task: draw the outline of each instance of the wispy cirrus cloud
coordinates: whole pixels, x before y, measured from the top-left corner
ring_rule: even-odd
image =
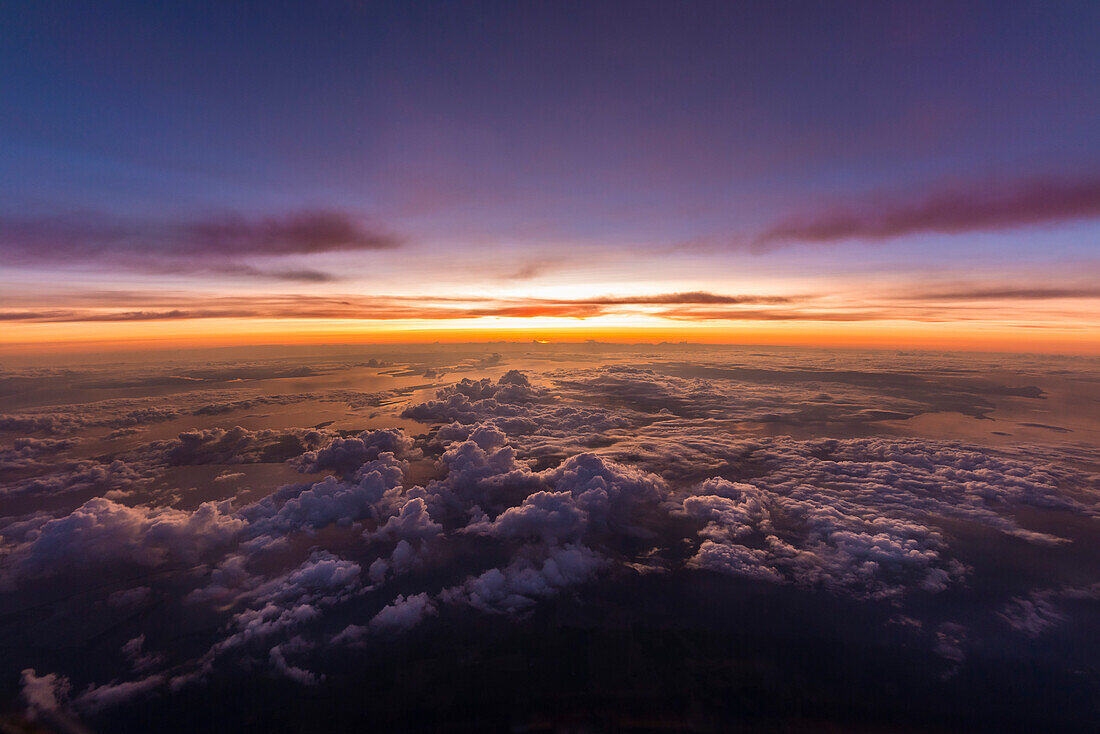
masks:
[[[893,198],[794,215],[775,224],[751,240],[754,248],[764,250],[791,243],[828,243],[846,240],[880,240],[925,233],[954,234],[977,231],[990,231],[1095,218],[1100,218],[1100,175],[1077,178],[1036,178],[990,185],[978,183],[940,188],[901,199]]]
[[[714,309],[676,308],[662,311],[658,315],[664,318],[687,321],[709,321],[718,320],[741,321],[817,321],[840,322],[862,321],[898,318],[898,314],[882,310],[837,310],[773,309]]]
[[[1084,287],[1033,288],[1008,285],[975,285],[935,291],[903,290],[888,293],[773,295],[766,294],[726,295],[706,291],[571,299],[465,296],[446,296],[261,294],[212,297],[193,293],[90,292],[21,301],[22,309],[10,307],[0,313],[0,321],[36,323],[104,323],[227,319],[387,321],[444,321],[484,318],[565,318],[582,320],[611,315],[629,315],[688,322],[735,321],[783,322],[788,321],[838,322],[897,320],[932,323],[976,320],[1005,320],[1003,301],[1017,299],[1023,302],[1100,299],[1100,291]],[[1064,320],[1070,313],[1057,310],[1054,315]],[[1089,312],[1077,310],[1073,316],[1078,319]],[[1029,310],[1032,319],[1043,315]]]
[[[402,239],[375,224],[364,221],[347,212],[336,210],[297,211],[280,216],[249,218],[234,213],[178,221],[125,219],[100,213],[90,213],[32,217],[0,216],[0,253],[10,265],[103,267],[160,274],[185,272],[299,282],[324,282],[336,279],[333,275],[309,268],[259,267],[251,261],[339,252],[388,250],[402,245]]]
[[[726,306],[724,313],[733,314],[739,304],[788,304],[797,300],[788,296],[745,295],[737,296],[701,292],[581,299],[420,297],[339,295],[335,296],[284,295],[230,296],[211,298],[176,294],[161,296],[151,293],[142,298],[124,291],[117,299],[109,293],[99,293],[93,298],[78,296],[72,302],[73,308],[41,308],[0,312],[0,320],[36,322],[123,322],[222,318],[398,320],[420,319],[445,320],[491,317],[521,318],[552,317],[581,319],[642,309],[679,319],[695,306]],[[701,312],[702,319],[712,315]]]
[[[590,299],[582,302],[597,305],[657,305],[690,304],[782,304],[804,299],[796,297],[775,295],[724,295],[701,291],[661,294],[648,296],[606,297]]]
[[[1100,287],[973,287],[913,293],[913,299],[928,301],[973,301],[996,300],[1030,300],[1095,299],[1100,298]]]

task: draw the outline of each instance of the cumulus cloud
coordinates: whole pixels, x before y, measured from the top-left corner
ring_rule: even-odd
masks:
[[[914,521],[854,513],[843,503],[800,499],[747,485],[712,480],[704,483],[683,501],[683,512],[708,523],[698,533],[706,539],[689,563],[695,567],[724,572],[733,575],[777,581],[787,580],[804,585],[817,585],[858,595],[889,596],[915,587],[937,592],[964,575],[964,567],[940,556],[946,545],[936,531]]]
[[[317,430],[263,430],[253,431],[237,426],[230,429],[215,428],[190,430],[179,433],[174,440],[154,442],[131,453],[147,460],[153,458],[169,466],[250,463],[258,461],[277,461],[299,456],[307,447],[319,445],[325,436]],[[163,456],[152,456],[159,453]]]
[[[1047,596],[1033,594],[1030,598],[1022,597],[1015,597],[1003,608],[999,614],[1010,627],[1030,637],[1037,637],[1055,626],[1065,618]]]
[[[117,706],[134,698],[155,691],[163,686],[167,680],[163,674],[154,674],[139,679],[127,681],[117,681],[106,684],[91,686],[74,699],[74,706],[81,711],[91,713]]]
[[[147,470],[117,459],[104,464],[93,461],[80,461],[68,464],[46,460],[41,457],[21,462],[19,468],[25,470],[43,470],[56,467],[60,463],[63,469],[14,481],[0,488],[0,497],[7,495],[26,495],[39,497],[44,504],[60,495],[82,492],[100,494],[116,499],[130,494],[148,485],[151,478]]]
[[[33,718],[43,713],[58,710],[67,698],[71,687],[70,681],[65,677],[50,673],[39,676],[34,669],[24,669],[21,674],[21,695],[27,707],[28,712]]]
[[[527,496],[519,506],[508,508],[497,516],[494,521],[471,524],[466,527],[468,531],[482,532],[496,537],[509,538],[536,537],[550,544],[563,539],[575,538],[582,533],[588,518],[587,513],[576,505],[571,492],[556,492],[538,491]]]
[[[439,536],[443,530],[442,525],[432,520],[429,513],[424,499],[420,497],[413,497],[403,504],[397,515],[392,516],[381,526],[373,532],[368,531],[363,535],[372,540],[410,540],[422,541]]]
[[[56,463],[58,454],[74,447],[79,443],[79,439],[40,439],[32,437],[20,437],[15,439],[10,447],[0,447],[0,471],[12,472],[38,468],[44,463]]]
[[[568,545],[551,548],[542,562],[520,555],[505,568],[493,568],[475,577],[470,577],[461,584],[444,590],[440,597],[446,603],[464,605],[489,613],[515,613],[524,611],[534,606],[538,599],[554,595],[564,588],[589,581],[607,561],[597,553],[583,546]]]
[[[401,486],[407,464],[385,451],[376,459],[361,465],[347,481],[330,476],[312,485],[289,485],[240,512],[250,522],[249,533],[253,535],[283,533],[298,530],[317,529],[335,522],[346,524],[369,517],[378,517],[378,504],[387,496],[396,500],[395,490]]]
[[[141,401],[136,405],[129,401],[116,400],[80,406],[73,406],[69,409],[62,407],[23,413],[0,415],[0,431],[24,434],[40,432],[50,434],[69,433],[89,426],[105,426],[115,428],[122,428],[171,420],[179,416],[179,409],[167,406],[150,404],[150,401]]]
[[[146,639],[144,634],[140,634],[125,643],[120,650],[129,663],[135,673],[143,673],[159,666],[165,661],[162,655],[144,650]]]
[[[358,564],[318,549],[295,568],[271,579],[247,571],[248,556],[239,554],[230,557],[211,573],[208,585],[190,594],[187,600],[193,603],[215,602],[234,611],[227,625],[228,634],[211,646],[201,658],[191,663],[191,672],[177,673],[171,680],[173,686],[185,685],[209,673],[217,660],[229,654],[260,655],[280,674],[303,684],[315,684],[321,677],[288,662],[287,655],[307,654],[311,646],[297,634],[303,628],[322,618],[324,609],[345,602],[360,589],[361,568]]]
[[[655,567],[698,581],[729,583],[717,573],[771,589],[778,585],[817,589],[845,599],[886,599],[898,609],[963,583],[975,572],[954,543],[958,535],[978,528],[1020,548],[1067,548],[1067,540],[1031,527],[1021,509],[1097,516],[1097,497],[1079,467],[1089,458],[1046,447],[986,448],[959,443],[888,436],[837,438],[747,435],[736,423],[780,414],[793,425],[815,425],[822,415],[842,423],[868,409],[922,411],[926,382],[897,387],[899,383],[858,371],[788,370],[763,386],[764,377],[675,364],[658,368],[559,369],[539,381],[515,370],[498,379],[460,380],[404,410],[406,417],[440,425],[416,439],[394,428],[340,436],[322,429],[199,428],[128,450],[110,464],[94,462],[35,478],[47,494],[83,481],[89,492],[113,492],[112,480],[76,479],[85,470],[137,484],[158,468],[255,461],[294,438],[292,468],[331,475],[287,484],[248,504],[206,503],[192,510],[124,503],[101,495],[55,517],[43,512],[3,521],[0,567],[10,590],[58,572],[116,568],[165,569],[165,580],[132,579],[96,593],[114,617],[164,606],[216,617],[202,654],[173,659],[174,651],[136,629],[119,638],[118,663],[126,665],[75,697],[78,709],[94,712],[152,691],[165,691],[213,675],[232,660],[311,686],[324,680],[327,644],[369,647],[393,632],[412,630],[437,614],[524,615],[541,602],[603,578],[608,584]],[[1002,620],[1024,634],[1041,634],[1066,614],[1070,590],[998,600]],[[191,416],[218,414],[221,406],[251,405],[252,397],[204,394],[182,399],[177,409]],[[82,445],[40,437],[12,446],[14,461],[37,461]],[[938,654],[958,665],[965,661],[966,629],[931,625]],[[110,404],[103,415],[128,414],[134,404]],[[32,673],[31,685],[47,691],[61,688]],[[105,417],[82,412],[80,421],[101,421]],[[862,427],[883,417],[859,418]]]
[[[1100,600],[1100,583],[1082,587],[1064,587],[1060,589],[1045,589],[1033,590],[1027,595],[1013,597],[998,613],[1002,620],[1014,630],[1032,638],[1038,637],[1050,631],[1066,620],[1066,613],[1060,606],[1069,600]]]
[[[964,646],[969,632],[965,626],[951,622],[945,622],[939,626],[936,632],[936,643],[934,651],[946,660],[956,665],[962,663],[966,657]]]
[[[412,455],[414,451],[412,440],[399,429],[365,431],[353,438],[337,438],[322,448],[304,453],[295,460],[296,466],[304,472],[332,471],[337,474],[344,475],[352,473],[366,463],[375,460],[382,452],[387,452],[399,458],[404,458]]]
[[[154,566],[172,562],[195,563],[207,553],[225,545],[234,539],[246,523],[215,503],[208,501],[192,512],[165,507],[130,507],[105,498],[96,498],[86,502],[67,516],[51,519],[25,535],[3,559],[1,579],[10,584],[23,577],[32,576],[41,577],[112,562]]]
[[[286,658],[287,653],[296,649],[300,649],[306,645],[301,637],[295,637],[287,643],[273,646],[269,654],[269,659],[274,669],[291,680],[303,685],[316,685],[323,677],[289,663]]]
[[[416,625],[428,616],[435,614],[435,606],[426,593],[422,593],[408,597],[399,596],[371,619],[370,626],[373,630],[392,631],[408,629]]]

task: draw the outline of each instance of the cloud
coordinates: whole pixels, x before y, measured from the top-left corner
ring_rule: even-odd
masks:
[[[1034,590],[1024,596],[1013,597],[997,614],[1013,629],[1029,637],[1036,638],[1052,630],[1067,619],[1066,613],[1061,607],[1065,602],[1075,600],[1088,600],[1092,601],[1100,599],[1100,582],[1090,586],[1076,587],[1071,586],[1058,589],[1042,589]]]
[[[167,681],[166,675],[154,674],[136,680],[116,682],[90,687],[73,700],[75,707],[84,712],[93,712],[113,707],[141,695],[147,694],[163,686]]]
[[[1093,299],[1100,298],[1100,287],[1007,287],[1003,286],[987,287],[974,286],[960,289],[918,292],[903,297],[925,301],[1041,300],[1082,299]]]
[[[188,252],[270,255],[308,254],[344,251],[390,249],[400,243],[398,239],[379,230],[367,228],[346,212],[336,211],[305,211],[278,217],[270,217],[251,220],[235,215],[188,222],[174,226]]]
[[[882,310],[831,311],[792,309],[720,309],[678,308],[663,310],[659,315],[664,318],[691,321],[727,320],[768,321],[812,321],[843,322],[866,321],[898,318],[899,314]]]
[[[241,515],[250,521],[249,533],[253,535],[275,535],[295,531],[321,528],[335,522],[349,524],[360,519],[378,516],[378,503],[402,485],[407,464],[395,458],[392,453],[386,452],[358,468],[346,482],[331,476],[311,485],[289,485],[253,505],[243,509]]]
[[[387,429],[384,430],[365,431],[353,438],[337,438],[322,448],[304,453],[295,459],[295,465],[303,472],[333,471],[339,475],[351,474],[368,462],[377,459],[381,453],[388,452],[399,458],[411,457],[415,452],[412,441],[399,429]]]
[[[273,646],[270,651],[269,656],[272,667],[277,671],[291,680],[306,686],[315,685],[324,678],[302,668],[289,664],[286,659],[286,648],[291,647],[294,642],[302,640],[300,638],[295,638],[288,643]]]
[[[1033,594],[1030,598],[1014,597],[999,613],[1002,619],[1012,628],[1030,637],[1037,637],[1063,621],[1064,617],[1050,599],[1042,595]]]
[[[408,597],[399,596],[371,619],[370,626],[372,630],[387,631],[393,631],[411,628],[427,617],[435,613],[436,607],[426,592]]]
[[[58,464],[57,454],[73,448],[79,443],[79,439],[39,439],[32,437],[21,437],[15,439],[9,448],[0,447],[0,470],[11,472],[36,468],[45,464]]]
[[[131,454],[150,459],[156,454],[162,454],[160,461],[169,466],[248,463],[260,461],[279,461],[300,455],[307,447],[319,445],[324,436],[317,430],[301,429],[284,431],[269,429],[253,431],[237,426],[230,429],[196,429],[179,433],[176,439],[154,442],[135,451]]]
[[[551,317],[586,319],[612,313],[629,313],[643,310],[652,315],[681,319],[739,318],[738,305],[766,304],[787,305],[807,298],[775,295],[726,295],[698,292],[584,299],[478,298],[367,296],[355,294],[323,296],[270,294],[266,295],[210,297],[205,295],[167,297],[154,292],[143,294],[101,294],[89,309],[87,299],[70,299],[66,296],[50,299],[50,306],[59,306],[66,300],[73,300],[79,308],[38,308],[0,312],[0,320],[45,323],[111,322],[267,318],[373,320],[449,320],[483,318],[520,318]],[[752,314],[783,314],[779,310],[745,310],[743,318],[754,318]],[[721,310],[696,308],[705,305],[723,305],[731,308]]]
[[[146,639],[144,634],[140,634],[125,643],[120,650],[124,656],[129,662],[134,672],[143,673],[160,666],[164,661],[164,657],[156,653],[147,652],[144,648]]]
[[[925,233],[954,234],[976,231],[993,231],[1033,225],[1052,224],[1100,217],[1100,178],[1087,177],[1078,179],[1050,178],[946,188],[929,192],[913,200],[899,200],[871,203],[858,207],[843,207],[807,215],[801,215],[782,221],[760,234],[753,243],[756,248],[767,249],[787,243],[827,243],[853,239],[880,240]]]
[[[791,321],[852,322],[894,320],[930,323],[962,321],[1003,317],[1003,309],[992,309],[988,301],[1004,300],[1096,299],[1097,291],[1088,287],[1016,288],[992,285],[945,291],[923,291],[919,288],[886,294],[848,294],[836,305],[828,305],[820,295],[733,295],[699,292],[566,299],[420,296],[411,297],[350,294],[317,295],[276,293],[212,297],[208,294],[102,293],[94,297],[69,294],[20,296],[27,308],[0,311],[0,321],[39,323],[113,323],[175,321],[214,319],[281,319],[371,321],[427,320],[446,321],[488,318],[566,318],[583,320],[612,315],[633,315],[677,321]],[[324,278],[304,275],[297,280],[321,282]]]
[[[934,651],[949,662],[957,665],[963,662],[966,656],[964,648],[968,634],[967,628],[959,624],[951,622],[945,622],[940,625],[936,632],[936,643]]]
[[[681,502],[685,515],[707,522],[698,534],[705,539],[688,565],[732,575],[778,582],[784,580],[807,586],[817,586],[858,596],[889,597],[917,587],[937,592],[964,575],[963,566],[940,557],[945,544],[935,529],[901,518],[877,517],[841,499],[799,491],[788,493],[754,486],[713,479],[703,483]]]
[[[94,713],[156,690],[164,692],[235,669],[263,670],[307,686],[323,683],[334,644],[382,650],[388,634],[413,630],[434,615],[481,614],[523,616],[550,597],[580,590],[597,579],[609,586],[658,567],[681,581],[719,583],[736,576],[763,595],[777,586],[816,590],[845,600],[880,599],[913,614],[982,571],[967,564],[965,534],[977,531],[1023,553],[1073,550],[1065,539],[1030,528],[1036,512],[1051,510],[1084,518],[1100,516],[1091,477],[1081,471],[1085,454],[1049,446],[980,447],[956,442],[891,436],[822,438],[750,434],[740,423],[758,422],[771,432],[819,435],[823,424],[865,429],[887,416],[914,415],[985,395],[1022,395],[1016,388],[925,366],[918,379],[909,357],[902,373],[831,369],[826,362],[761,370],[720,360],[590,368],[561,365],[540,378],[513,370],[496,379],[458,379],[421,403],[388,393],[389,409],[440,427],[417,437],[392,428],[338,437],[321,429],[198,428],[119,453],[111,464],[84,458],[46,472],[38,491],[48,495],[83,481],[92,492],[111,492],[112,481],[80,478],[92,469],[138,485],[168,467],[253,461],[288,435],[300,441],[289,467],[333,475],[285,485],[244,506],[228,500],[188,510],[156,505],[156,495],[133,507],[99,496],[54,517],[42,512],[0,522],[2,574],[14,594],[30,583],[47,584],[59,569],[118,581],[87,591],[79,607],[105,610],[119,627],[116,658],[75,701],[81,710]],[[1026,589],[1009,591],[990,608],[1026,634],[1040,629],[1069,603],[1071,591],[1029,594]],[[187,392],[168,408],[189,419],[306,398],[255,395],[237,390]],[[128,400],[62,407],[57,420],[78,429],[141,415],[152,405]],[[144,619],[164,613],[210,617],[186,651],[163,643]],[[51,439],[13,442],[13,460],[49,461],[63,446],[72,452],[93,443]],[[927,645],[961,665],[966,633],[936,621]],[[307,398],[377,404],[378,395],[337,390]],[[217,374],[256,374],[242,367]]]
[[[541,276],[546,273],[559,269],[569,262],[563,258],[547,258],[527,261],[520,263],[513,268],[500,273],[497,277],[503,280],[530,280]]]
[[[506,509],[494,521],[466,526],[468,531],[482,532],[495,537],[508,538],[534,537],[548,543],[577,538],[583,531],[587,521],[587,513],[577,506],[570,492],[554,492],[540,491],[528,495],[520,505]]]
[[[88,460],[83,460],[67,464],[43,459],[31,464],[25,462],[19,467],[25,470],[30,468],[47,471],[38,475],[12,481],[4,486],[0,486],[0,497],[22,495],[38,497],[40,505],[46,505],[50,499],[70,493],[94,493],[115,498],[130,494],[147,486],[153,478],[147,470],[117,459],[104,463]]]
[[[329,253],[382,251],[400,247],[402,239],[376,225],[341,210],[296,211],[279,216],[249,218],[236,214],[226,214],[180,221],[157,221],[129,219],[103,214],[74,214],[34,217],[0,216],[0,255],[9,266],[47,266],[69,268],[125,270],[163,276],[184,273],[223,278],[244,278],[296,283],[328,283],[339,279],[333,274],[306,267],[277,267],[257,265],[255,261]],[[42,313],[39,320],[66,320],[65,315]],[[203,309],[184,308],[171,310],[201,314]],[[148,313],[144,309],[130,314]]]
[[[24,434],[40,432],[50,434],[60,434],[71,433],[83,428],[103,426],[113,428],[122,428],[167,421],[177,418],[182,413],[178,407],[164,404],[163,400],[147,398],[133,399],[114,399],[67,406],[51,406],[47,408],[37,408],[18,413],[0,414],[0,431]]]
[[[114,592],[107,597],[107,605],[127,612],[147,606],[153,598],[153,592],[151,588],[147,586],[132,587]]]
[[[686,292],[654,295],[648,296],[608,297],[589,299],[583,302],[599,305],[656,305],[679,304],[780,304],[800,300],[804,297],[769,295],[724,295],[701,291]]]
[[[21,695],[32,718],[43,713],[58,710],[66,699],[71,688],[71,684],[67,678],[54,674],[46,674],[39,676],[34,669],[24,669],[21,674]]]
[[[192,258],[199,256],[223,260],[246,256],[277,256],[388,249],[398,246],[401,240],[380,229],[366,225],[347,212],[331,210],[293,212],[282,216],[252,218],[231,214],[181,221],[150,221],[128,220],[103,214],[74,214],[32,218],[6,216],[0,223],[0,251],[14,260],[28,261],[51,260],[62,257],[103,258],[110,261],[156,262],[155,257]]]
[[[374,531],[369,531],[364,534],[369,540],[400,541],[421,541],[436,537],[442,533],[443,527],[438,523],[433,521],[423,498],[415,497],[406,502],[396,515],[390,517],[384,524]]]
[[[226,545],[235,538],[246,523],[227,513],[217,503],[207,502],[192,512],[163,507],[131,507],[100,497],[88,501],[66,516],[50,519],[36,529],[31,531],[8,552],[0,580],[9,585],[29,576],[43,577],[82,568],[96,568],[103,563],[114,563],[158,566],[173,562],[194,563],[208,553]]]
[[[538,599],[555,595],[563,588],[588,581],[607,563],[599,554],[582,546],[569,545],[561,548],[552,548],[542,562],[519,556],[504,568],[494,568],[478,576],[469,578],[460,585],[444,590],[440,596],[443,601],[450,604],[467,605],[485,613],[510,614],[524,611],[534,606]]]

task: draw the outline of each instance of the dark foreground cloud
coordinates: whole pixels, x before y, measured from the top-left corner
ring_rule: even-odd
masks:
[[[753,243],[757,248],[766,249],[787,243],[825,243],[853,239],[878,240],[924,233],[954,234],[982,230],[1000,230],[1030,225],[1051,224],[1100,217],[1100,177],[1084,177],[1076,179],[1044,178],[989,185],[978,184],[935,190],[908,200],[887,200],[798,215],[778,223],[758,236]]]
[[[92,574],[96,585],[67,603],[59,593],[49,632],[57,635],[69,613],[74,631],[97,625],[118,630],[117,653],[91,673],[34,651],[12,664],[22,673],[24,702],[38,715],[74,710],[93,719],[156,695],[170,698],[235,671],[262,672],[293,685],[324,686],[334,674],[333,658],[352,650],[364,661],[385,656],[386,645],[437,633],[457,620],[490,619],[501,625],[529,618],[551,599],[655,576],[735,585],[761,595],[777,590],[917,615],[934,606],[921,644],[951,672],[965,666],[979,626],[945,619],[953,601],[983,572],[964,539],[974,536],[1036,558],[1073,551],[1073,541],[1034,519],[1046,513],[1090,523],[1099,515],[1092,477],[1052,446],[994,450],[961,443],[890,436],[810,439],[738,434],[731,421],[783,419],[791,424],[867,423],[925,411],[917,400],[884,389],[866,390],[854,373],[777,374],[768,385],[722,378],[678,377],[635,367],[554,370],[552,379],[510,370],[498,378],[462,379],[392,408],[424,427],[421,436],[393,428],[363,430],[200,428],[117,453],[54,468],[52,457],[84,445],[71,439],[20,437],[5,456],[13,465],[45,472],[22,483],[26,493],[73,493],[75,486],[100,493],[57,513],[39,511],[0,520],[0,592],[16,595],[51,582],[65,588]],[[292,481],[262,494],[168,505],[141,491],[167,472],[196,469],[246,471],[261,462],[285,464]],[[1028,639],[1074,619],[1073,604],[1092,604],[1092,586],[1036,592],[1020,581],[986,604],[990,633]],[[100,415],[70,413],[73,428],[112,425],[134,409],[130,403],[103,401]],[[204,622],[183,647],[147,621],[193,617]],[[192,396],[174,408],[175,415],[217,416],[200,408],[209,396]],[[31,422],[26,431],[47,433],[51,424]],[[253,405],[224,396],[217,405]]]

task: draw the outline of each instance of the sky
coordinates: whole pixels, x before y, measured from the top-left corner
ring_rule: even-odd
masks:
[[[0,352],[96,351],[150,346],[496,340],[682,341],[1100,353],[1100,77],[1100,6],[1093,2],[1023,3],[570,3],[231,3],[55,2],[0,2]]]

